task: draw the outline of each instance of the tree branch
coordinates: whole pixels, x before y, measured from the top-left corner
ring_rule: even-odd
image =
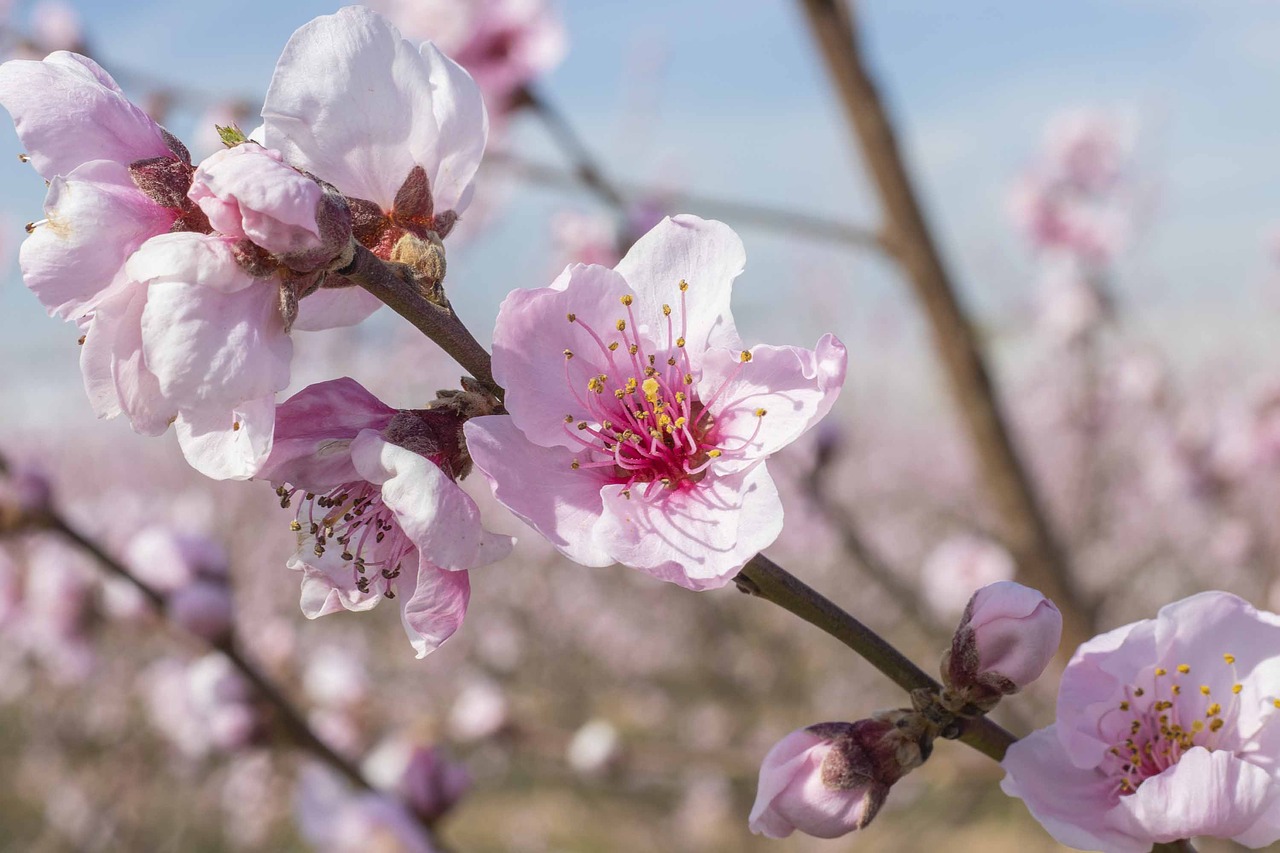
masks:
[[[898,259],[929,322],[935,346],[976,453],[986,488],[1003,522],[1005,536],[1024,578],[1056,602],[1064,615],[1064,648],[1070,651],[1092,635],[1092,610],[1077,586],[1055,538],[1029,476],[1015,448],[974,327],[964,309],[935,242],[902,159],[895,132],[863,60],[851,11],[838,0],[800,0],[829,70],[880,197],[886,222],[886,239]]]

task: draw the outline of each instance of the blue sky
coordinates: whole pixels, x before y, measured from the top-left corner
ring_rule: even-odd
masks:
[[[1122,110],[1142,121],[1142,167],[1159,185],[1158,207],[1151,227],[1125,268],[1121,289],[1140,312],[1142,332],[1193,361],[1224,346],[1271,355],[1277,301],[1260,298],[1269,276],[1263,236],[1280,222],[1280,115],[1274,107],[1280,74],[1280,4],[1239,0],[1061,0],[1045,1],[870,0],[861,4],[864,33],[947,252],[968,297],[987,318],[1002,318],[1029,293],[1029,265],[1004,219],[1002,203],[1008,183],[1035,151],[1045,119],[1062,108],[1093,106]],[[571,40],[570,54],[543,86],[569,113],[614,175],[733,198],[764,201],[854,221],[870,221],[875,209],[795,2],[780,0],[654,0],[638,3],[569,0],[564,4]],[[136,69],[182,85],[250,95],[264,90],[278,50],[295,27],[334,6],[312,0],[231,0],[202,3],[79,1],[95,49],[107,67]],[[804,286],[824,292],[825,320],[846,338],[870,376],[885,356],[868,330],[883,317],[903,318],[908,342],[920,342],[899,280],[878,261],[846,250],[742,228],[750,262],[738,289],[737,311],[749,337],[812,343],[815,312],[776,310]],[[452,298],[482,336],[501,296],[512,287],[545,285],[547,217],[565,207],[591,210],[590,199],[556,192],[513,190],[485,236],[449,259]],[[0,335],[22,399],[43,401],[79,391],[73,330],[45,318],[12,273],[0,290]],[[13,218],[8,232],[39,215],[40,181],[13,157],[0,157],[0,209]],[[517,147],[554,159],[535,125],[516,127]],[[19,151],[12,129],[0,127],[0,150]],[[180,116],[172,126],[182,136],[191,128]]]

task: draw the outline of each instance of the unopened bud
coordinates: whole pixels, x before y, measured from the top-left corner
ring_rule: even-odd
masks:
[[[425,296],[432,299],[432,291],[444,280],[446,272],[446,258],[443,243],[434,232],[428,232],[425,239],[407,232],[395,243],[389,260],[409,266]]]
[[[1012,581],[1000,581],[979,589],[969,601],[943,666],[943,676],[948,685],[979,706],[992,707],[1000,696],[1016,692],[1039,677],[1056,653],[1061,639],[1062,617],[1056,606],[1038,591]]]
[[[178,589],[169,597],[167,610],[169,618],[174,624],[194,635],[217,645],[227,639],[231,632],[233,616],[233,603],[230,589],[224,584],[213,582],[199,581]]]
[[[749,826],[752,832],[779,839],[798,831],[820,838],[834,838],[868,826],[885,801],[892,785],[927,757],[929,738],[926,727],[915,725],[909,717],[914,713],[906,710],[852,723],[825,723],[792,732],[773,747],[762,762],[756,801],[750,815]]]
[[[455,480],[465,477],[472,465],[462,430],[467,419],[454,410],[442,409],[403,410],[394,415],[381,436],[388,442],[404,448],[427,458]]]

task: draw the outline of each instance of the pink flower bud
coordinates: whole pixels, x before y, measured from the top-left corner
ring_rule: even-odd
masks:
[[[856,723],[825,723],[792,732],[772,748],[762,763],[756,800],[750,815],[749,827],[753,833],[782,839],[797,830],[819,838],[836,838],[869,825],[886,798],[890,787],[905,771],[892,759],[892,749],[881,748],[885,736],[895,727],[891,721],[863,720]]]
[[[970,600],[953,641],[949,659],[945,665],[946,674],[952,686],[991,694],[991,698],[1015,692],[1038,678],[1056,653],[1061,639],[1062,617],[1056,606],[1038,591],[1011,581],[1000,581],[979,589]]]
[[[470,787],[471,779],[465,767],[450,760],[436,747],[418,747],[413,750],[404,769],[399,787],[405,802],[424,820],[429,823],[434,822],[454,807]]]
[[[322,242],[317,220],[318,208],[324,193],[320,184],[285,163],[280,153],[251,142],[214,153],[196,169],[188,195],[208,217],[213,229],[226,236],[247,239],[275,255],[313,250]]]
[[[172,594],[168,602],[168,616],[172,622],[187,631],[212,643],[217,643],[226,638],[231,630],[233,615],[233,604],[230,589],[223,583],[199,581],[181,588]]]

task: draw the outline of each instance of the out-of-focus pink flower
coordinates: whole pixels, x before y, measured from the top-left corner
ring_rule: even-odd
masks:
[[[67,685],[78,683],[90,676],[97,658],[88,630],[93,611],[93,596],[97,577],[82,555],[57,540],[41,536],[29,539],[25,551],[24,568],[9,592],[20,594],[8,621],[8,642],[33,658],[54,681]]]
[[[991,698],[1015,692],[1038,678],[1056,654],[1061,639],[1062,617],[1057,607],[1040,592],[1012,581],[1000,581],[978,589],[970,599],[954,637],[945,667],[950,685],[957,688],[991,693]]]
[[[621,757],[621,740],[617,729],[605,719],[595,719],[586,723],[575,732],[566,749],[566,759],[570,767],[582,775],[589,777],[599,776],[607,772]]]
[[[224,548],[209,538],[159,525],[151,525],[136,533],[125,550],[125,560],[137,578],[166,597],[167,617],[183,629],[211,642],[218,642],[226,637],[232,626],[233,604],[228,575],[228,559]],[[120,604],[126,612],[133,609],[127,599]]]
[[[1117,117],[1097,110],[1079,109],[1066,111],[1052,117],[1045,130],[1044,145],[1046,161],[1054,178],[1084,192],[1101,193],[1112,187],[1122,176],[1133,147],[1132,130]]]
[[[1055,254],[1044,259],[1039,285],[1038,321],[1046,333],[1059,344],[1070,344],[1090,331],[1095,329],[1108,317],[1109,307],[1107,299],[1087,270],[1074,256],[1062,254]]]
[[[480,93],[467,73],[428,41],[415,49],[383,16],[355,5],[307,23],[290,38],[277,65],[263,106],[263,144],[284,154],[286,161],[328,182],[351,200],[358,240],[385,258],[405,232],[424,238],[428,231],[444,237],[471,198],[473,179],[485,147],[488,120]]]
[[[502,305],[494,335],[494,375],[507,390],[507,415],[469,420],[465,433],[473,459],[492,485],[499,500],[576,562],[597,567],[619,562],[694,590],[723,587],[750,557],[774,541],[782,528],[782,507],[764,459],[797,439],[826,414],[838,395],[846,371],[846,348],[829,334],[813,350],[765,345],[744,351],[729,310],[730,287],[746,261],[738,235],[721,223],[682,216],[665,220],[637,243],[614,270],[598,266],[571,266],[548,288],[513,291]]]
[[[563,262],[562,266],[574,264],[613,266],[621,259],[618,247],[618,236],[613,222],[606,216],[588,214],[576,211],[561,211],[551,221],[552,240],[558,256]]]
[[[223,655],[215,652],[190,663],[169,659],[158,662],[147,673],[145,679],[150,716],[153,724],[182,753],[193,758],[200,758],[214,751],[233,751],[250,745],[258,733],[261,720],[253,701],[252,689]]]
[[[385,405],[353,380],[346,378],[312,385],[285,401],[277,411],[275,446],[259,476],[278,484],[283,506],[300,500],[294,526],[301,544],[289,567],[303,572],[301,609],[311,619],[341,610],[368,610],[384,598],[401,597],[404,628],[420,658],[440,645],[460,627],[469,599],[468,569],[494,562],[510,553],[511,539],[484,531],[475,503],[453,479],[467,473],[458,415],[442,410],[397,411]]]
[[[891,722],[871,719],[850,723],[825,723],[793,731],[774,746],[762,762],[756,799],[748,819],[751,832],[771,838],[786,838],[797,830],[818,838],[836,838],[869,825],[887,797],[890,788],[905,772],[887,752],[883,739],[895,728]]]
[[[387,740],[374,749],[363,762],[362,768],[370,782],[379,789],[395,795],[423,821],[433,823],[442,817],[456,805],[471,786],[471,778],[465,767],[449,759],[440,747],[419,745],[405,740]]]
[[[350,643],[314,647],[303,673],[303,686],[309,699],[317,705],[341,711],[352,709],[364,700],[369,694],[369,681],[366,661]]]
[[[1258,611],[1243,600],[1224,592],[1206,592],[1163,607],[1155,619],[1136,622],[1101,635],[1082,645],[1066,668],[1059,692],[1056,723],[1011,745],[1005,760],[1004,792],[1021,799],[1055,839],[1068,846],[1128,853],[1144,853],[1154,844],[1201,836],[1227,838],[1256,849],[1280,841],[1280,698],[1280,615]]]
[[[136,432],[158,436],[173,422],[184,454],[193,467],[214,479],[243,479],[253,476],[270,452],[275,408],[275,393],[288,385],[292,346],[280,308],[280,292],[276,278],[256,278],[240,262],[233,239],[180,232],[153,238],[127,260],[125,281],[98,304],[81,353],[81,365],[91,403],[100,418],[126,414]]]
[[[482,740],[493,736],[504,730],[510,722],[510,709],[508,701],[500,686],[488,679],[478,679],[466,685],[453,704],[448,719],[449,732],[455,739],[466,742]]]
[[[1013,579],[1016,567],[1006,548],[987,538],[968,534],[956,534],[943,541],[931,551],[922,565],[920,583],[923,596],[934,612],[942,616],[953,618],[961,614],[976,589],[1000,581]]]
[[[430,40],[468,71],[483,92],[490,111],[498,116],[512,106],[513,98],[520,89],[559,64],[567,51],[566,31],[554,4],[548,0],[377,0],[368,4],[388,15],[409,39]]]
[[[317,212],[323,193],[319,184],[286,164],[279,152],[249,142],[214,153],[196,168],[188,195],[207,216],[213,229],[225,236],[247,239],[277,256],[319,248],[321,241]]]
[[[30,18],[31,38],[44,52],[82,49],[84,41],[82,21],[79,14],[73,6],[63,0],[39,0],[31,10]]]
[[[225,583],[199,581],[181,588],[171,595],[168,604],[168,617],[174,624],[194,635],[213,643],[219,643],[229,636],[233,623],[234,610],[231,591]]]
[[[392,798],[381,794],[355,793],[327,767],[311,765],[304,768],[299,777],[295,801],[295,815],[301,835],[316,849],[325,853],[366,853],[373,850],[382,853],[435,853],[436,849],[422,826],[406,807]]]

